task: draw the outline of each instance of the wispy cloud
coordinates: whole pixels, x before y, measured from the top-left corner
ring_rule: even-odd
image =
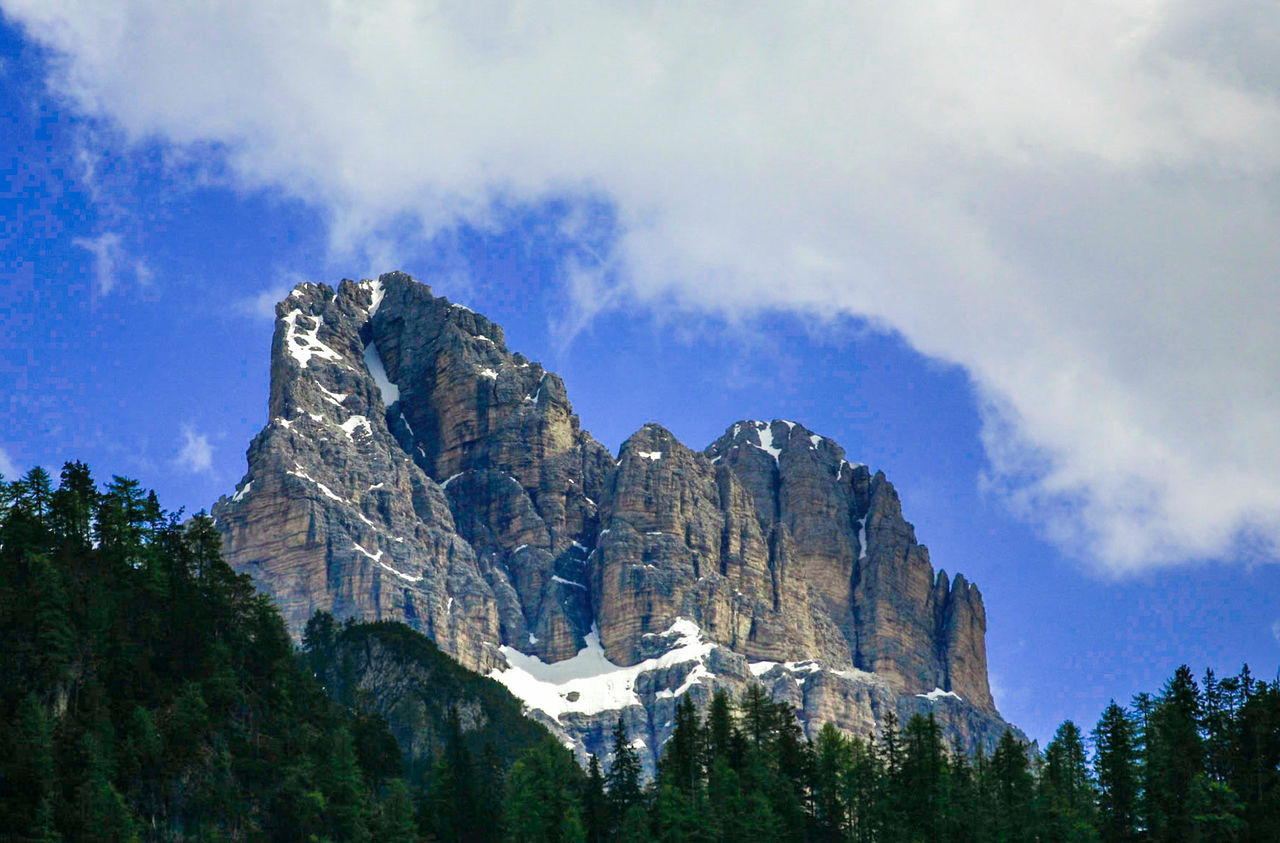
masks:
[[[1130,2],[1053,6],[1008,2],[652,6],[597,2],[388,4],[242,0],[217,7],[131,0],[0,0],[7,12],[65,55],[52,82],[85,112],[114,122],[126,138],[163,138],[179,149],[223,150],[215,170],[242,187],[276,189],[314,204],[330,219],[334,249],[385,254],[387,230],[430,236],[462,221],[489,226],[497,208],[555,200],[610,210],[610,236],[565,264],[565,280],[583,315],[608,307],[692,308],[731,316],[779,307],[812,315],[850,314],[897,332],[922,353],[964,366],[984,398],[991,487],[1073,553],[1116,572],[1231,553],[1243,532],[1280,543],[1280,391],[1280,302],[1273,271],[1280,262],[1280,111],[1268,33],[1280,26],[1280,9],[1243,0],[1207,4]],[[122,261],[104,240],[100,268]]]
[[[97,292],[102,295],[108,294],[120,284],[130,278],[143,287],[150,285],[154,277],[152,271],[143,260],[131,257],[125,249],[122,236],[118,233],[109,231],[92,238],[77,238],[72,242],[77,246],[91,253],[94,261],[94,276]]]
[[[238,299],[233,305],[235,311],[241,315],[256,319],[271,320],[275,318],[275,305],[284,299],[294,287],[308,279],[297,273],[285,272],[273,283],[254,295]]]
[[[19,471],[12,459],[4,448],[0,446],[0,472],[7,480],[12,481],[18,479],[19,475]]]
[[[183,428],[182,432],[183,442],[175,461],[179,467],[191,473],[204,473],[212,470],[213,460],[213,447],[210,442],[207,435],[199,432],[192,426],[188,425]]]

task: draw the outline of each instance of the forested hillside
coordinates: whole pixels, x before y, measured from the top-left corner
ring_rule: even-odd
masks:
[[[522,760],[512,772],[509,820],[518,840],[576,839],[556,830],[583,827],[588,840],[971,841],[1274,841],[1280,839],[1280,687],[1255,680],[1247,672],[1218,682],[1210,672],[1199,687],[1188,669],[1181,667],[1156,698],[1141,694],[1129,710],[1112,703],[1089,736],[1068,720],[1040,756],[1007,733],[990,758],[947,751],[933,718],[913,717],[903,728],[891,720],[876,737],[849,736],[827,726],[812,743],[802,739],[793,711],[754,689],[736,705],[719,693],[701,721],[687,697],[680,706],[674,736],[665,748],[656,783],[640,787],[637,762],[624,731],[616,731],[610,770],[602,779],[594,760],[586,780],[560,799],[565,811],[557,818],[539,814],[530,806],[550,804],[556,790],[546,775],[529,775],[530,770],[553,770],[554,759]],[[535,801],[520,794],[541,780],[541,794]]]
[[[308,623],[303,643],[308,665],[332,697],[348,706],[383,715],[403,754],[406,779],[423,786],[431,782],[437,764],[456,740],[462,740],[462,749],[498,773],[508,768],[522,752],[552,736],[545,727],[523,715],[521,702],[497,682],[470,671],[444,653],[425,636],[398,622],[337,624],[330,614],[318,611]]]
[[[321,613],[309,624],[303,650],[296,650],[275,607],[221,560],[218,533],[204,515],[184,521],[131,481],[116,477],[100,491],[83,464],[65,465],[58,489],[40,468],[0,488],[0,837],[8,840],[545,841],[609,840],[972,841],[1275,841],[1280,836],[1280,684],[1256,680],[1247,672],[1222,680],[1181,667],[1156,696],[1139,695],[1128,708],[1112,703],[1089,733],[1065,722],[1041,756],[1007,733],[991,757],[951,751],[932,718],[915,717],[902,726],[890,716],[877,735],[850,736],[830,726],[808,742],[791,708],[753,685],[739,701],[718,691],[704,716],[684,697],[654,781],[644,782],[634,744],[619,723],[608,757],[579,768],[570,752],[518,714],[518,704],[498,684],[458,667],[421,636],[400,624],[340,625]]]
[[[65,465],[57,490],[40,468],[0,488],[0,707],[5,727],[0,737],[0,838],[18,840],[313,840],[413,840],[414,812],[394,742],[377,716],[357,714],[331,701],[301,663],[275,607],[220,560],[220,538],[204,515],[183,523],[131,480],[116,478],[100,492],[84,464]]]

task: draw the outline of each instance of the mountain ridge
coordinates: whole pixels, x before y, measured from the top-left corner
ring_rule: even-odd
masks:
[[[682,688],[703,702],[713,686],[773,681],[773,695],[790,696],[813,729],[830,719],[851,730],[873,727],[889,709],[956,707],[954,733],[967,742],[991,743],[1002,729],[986,677],[985,614],[980,592],[961,575],[936,574],[887,477],[847,460],[840,445],[791,421],[740,421],[700,452],[685,446],[658,423],[646,423],[613,454],[582,429],[560,377],[506,347],[502,327],[397,272],[370,281],[298,285],[276,309],[269,422],[248,449],[249,470],[234,494],[213,507],[229,561],[275,597],[296,635],[316,609],[368,620],[404,620],[467,666],[501,679],[513,669],[504,648],[550,667],[588,652],[592,633],[606,663],[621,669],[647,662],[681,621],[693,624],[712,649],[699,657],[707,682],[669,675],[638,701],[645,732],[658,741],[674,701],[657,693]],[[583,750],[595,725],[576,724],[542,713]]]

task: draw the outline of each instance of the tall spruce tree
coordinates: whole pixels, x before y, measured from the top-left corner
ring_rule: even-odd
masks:
[[[813,821],[813,839],[820,841],[842,841],[851,831],[851,793],[846,781],[853,775],[853,758],[852,741],[831,723],[826,723],[819,732],[814,748],[814,761],[810,787]]]
[[[932,713],[927,716],[916,714],[908,722],[903,732],[903,758],[899,788],[904,801],[903,815],[912,836],[927,840],[938,840],[943,836],[952,808],[950,801],[950,773],[940,729]],[[914,806],[914,810],[905,808],[907,801]]]
[[[1045,811],[1046,835],[1049,840],[1071,843],[1096,839],[1095,793],[1089,773],[1085,750],[1080,729],[1069,719],[1060,726],[1046,749],[1040,788]]]
[[[456,706],[451,706],[446,717],[445,750],[436,767],[431,795],[435,832],[440,840],[456,843],[470,843],[479,839],[480,818],[483,812],[476,767],[463,735],[460,717]]]
[[[511,768],[508,779],[506,814],[507,818],[507,838],[520,843],[575,843],[585,839],[586,834],[579,807],[582,772],[569,751],[549,737],[524,752]]]
[[[1138,820],[1139,776],[1134,724],[1124,709],[1112,700],[1105,710],[1093,733],[1095,751],[1093,766],[1098,788],[1099,828],[1100,838],[1108,843],[1126,843],[1137,839]]]
[[[1156,702],[1149,717],[1145,752],[1146,816],[1149,833],[1152,839],[1161,843],[1189,840],[1193,838],[1192,797],[1193,782],[1203,769],[1203,748],[1199,734],[1199,692],[1190,669],[1184,665],[1179,667]]]
[[[641,765],[636,750],[632,746],[623,720],[620,716],[614,728],[612,750],[613,757],[606,777],[610,822],[615,829],[623,828],[632,809],[641,806]]]
[[[583,789],[581,810],[587,843],[600,843],[608,839],[609,823],[609,809],[605,787],[605,783],[597,755],[591,754],[589,761],[587,775]]]
[[[991,759],[990,769],[996,800],[996,824],[998,837],[1010,843],[1029,843],[1036,837],[1036,824],[1034,818],[1034,783],[1026,746],[1010,731],[1006,731],[999,741]]]

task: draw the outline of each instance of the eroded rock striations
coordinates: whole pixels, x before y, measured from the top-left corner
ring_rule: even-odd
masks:
[[[991,745],[1007,726],[996,713],[987,682],[983,598],[964,577],[935,573],[886,476],[846,460],[841,446],[790,421],[738,421],[701,453],[690,449],[657,424],[647,424],[625,442],[616,457],[581,428],[559,377],[506,347],[501,327],[399,272],[370,281],[299,285],[276,309],[269,422],[249,447],[247,476],[213,507],[229,561],[274,597],[296,635],[316,609],[367,620],[400,620],[430,636],[444,652],[506,684],[580,752],[604,750],[613,721],[625,718],[648,767],[670,728],[676,698],[687,692],[703,704],[715,686],[736,691],[756,680],[794,705],[811,731],[828,722],[866,733],[891,709],[901,717],[929,709],[961,743]]]

